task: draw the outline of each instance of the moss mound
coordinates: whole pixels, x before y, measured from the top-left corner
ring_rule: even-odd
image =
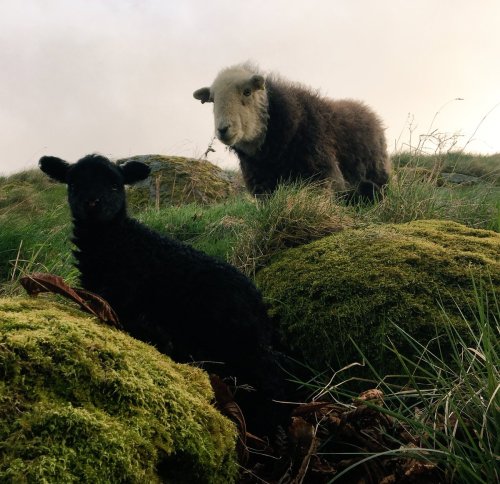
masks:
[[[130,161],[140,161],[149,165],[151,169],[151,176],[146,180],[136,184],[129,190],[128,196],[129,204],[134,207],[158,206],[178,205],[188,203],[198,203],[205,204],[223,200],[236,193],[236,186],[231,177],[221,169],[210,162],[181,157],[157,155],[144,155],[118,160],[117,164],[121,164]]]
[[[0,383],[0,482],[7,482],[211,482],[233,482],[237,471],[234,451],[235,432],[232,424],[215,410],[210,403],[212,391],[205,373],[191,366],[174,363],[151,347],[135,340],[121,332],[99,324],[75,310],[47,299],[0,298],[0,369],[2,376]]]
[[[10,216],[16,213],[28,214],[32,216],[46,212],[48,204],[53,204],[64,200],[66,188],[53,182],[39,170],[28,170],[6,177],[0,177],[0,217],[5,216]]]
[[[350,338],[354,339],[378,371],[395,371],[395,358],[382,345],[387,342],[387,323],[393,321],[422,343],[426,343],[438,334],[445,333],[444,323],[447,319],[461,331],[466,325],[463,316],[472,322],[476,303],[472,279],[488,278],[488,288],[500,295],[500,234],[490,231],[467,228],[457,223],[444,221],[419,221],[405,224],[377,226],[360,229],[348,229],[305,246],[288,250],[257,274],[257,282],[271,306],[271,313],[278,321],[285,344],[302,355],[311,364],[319,369],[331,364],[335,369],[361,359]],[[390,338],[404,355],[410,356],[416,352],[403,337],[391,330]],[[441,304],[447,316],[443,315]]]

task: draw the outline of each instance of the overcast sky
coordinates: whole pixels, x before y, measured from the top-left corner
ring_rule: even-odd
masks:
[[[151,153],[201,156],[213,136],[212,105],[202,105],[191,97],[194,90],[210,83],[221,68],[248,60],[256,62],[264,69],[311,86],[330,97],[362,99],[383,117],[390,149],[418,143],[418,135],[434,131],[458,136],[459,148],[468,142],[467,151],[487,153],[500,152],[500,0],[177,0],[0,0],[0,173],[9,173],[34,166],[42,155],[56,155],[72,161],[94,151],[113,158]],[[235,161],[219,143],[208,159],[223,166],[237,166]]]

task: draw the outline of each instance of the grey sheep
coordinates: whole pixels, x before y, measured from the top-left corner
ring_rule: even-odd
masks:
[[[238,156],[246,186],[255,195],[272,193],[280,182],[300,180],[323,181],[337,191],[350,191],[353,197],[372,200],[379,196],[389,177],[390,165],[382,122],[372,110],[361,102],[350,100],[330,100],[301,85],[288,82],[276,76],[264,76],[253,66],[248,63],[222,69],[210,87],[204,87],[195,91],[192,95],[203,103],[214,102],[215,133],[219,140],[231,148]]]

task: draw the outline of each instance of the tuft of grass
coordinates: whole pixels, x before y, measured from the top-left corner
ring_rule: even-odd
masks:
[[[441,171],[441,161],[435,157],[405,154],[400,156],[401,162],[394,167],[394,173],[386,189],[384,198],[372,206],[360,205],[356,207],[358,215],[367,222],[391,223],[403,223],[416,220],[435,219],[452,220],[471,227],[488,229],[500,231],[500,187],[490,182],[482,181],[472,185],[455,185],[443,184],[439,178]],[[450,153],[445,158],[446,162],[452,163],[453,157]]]
[[[14,294],[19,293],[18,278],[26,273],[34,271],[54,272],[70,279],[75,276],[71,265],[71,258],[69,238],[69,212],[65,199],[66,190],[64,186],[53,182],[45,175],[37,170],[28,170],[0,179],[0,294]]]
[[[438,345],[438,350],[430,350],[431,345],[420,344],[398,325],[391,323],[387,336],[387,348],[397,356],[404,370],[403,374],[383,376],[369,363],[377,387],[385,393],[383,405],[372,405],[377,410],[400,422],[417,441],[416,447],[409,447],[400,442],[394,441],[394,448],[382,452],[369,454],[369,459],[383,458],[389,455],[406,457],[437,463],[446,477],[446,482],[487,484],[500,481],[500,468],[498,464],[500,453],[500,342],[500,306],[494,292],[487,290],[488,283],[473,281],[476,299],[473,320],[463,319],[468,331],[467,341],[454,325],[448,324],[445,337],[452,341],[451,349],[446,343],[446,351]],[[316,384],[316,395],[323,398],[328,394],[333,401],[344,401],[356,397],[356,392],[349,391],[350,382],[338,382],[331,378],[326,385],[317,385],[318,376],[303,385],[312,387]],[[390,333],[400,335],[420,353],[419,359],[410,359],[399,351],[391,341]],[[363,461],[359,461],[341,474],[347,475]],[[329,482],[334,482],[342,476],[338,474]],[[328,456],[328,448],[321,450]],[[363,352],[358,348],[360,355],[364,358]],[[448,314],[442,310],[446,320]]]
[[[425,154],[418,152],[412,152],[407,151],[398,153],[392,157],[393,165],[401,167],[410,167],[417,166],[437,172],[459,173],[479,178],[483,181],[495,185],[500,186],[500,154],[486,155],[481,155],[466,153],[459,151],[452,151],[445,153]]]
[[[285,185],[280,185],[272,195],[257,201],[256,210],[248,214],[244,229],[240,231],[229,259],[231,263],[248,275],[253,277],[258,269],[268,264],[272,257],[284,249],[303,245],[338,231],[354,223],[347,208],[334,200],[329,192],[324,189],[320,184],[304,184],[299,182]]]
[[[56,203],[60,202],[66,191],[65,187],[52,181],[45,175],[37,170],[28,170],[6,177],[0,177],[0,218],[16,215],[21,215],[30,216],[43,214],[46,209]]]
[[[25,274],[36,271],[51,272],[62,276],[70,282],[74,282],[77,276],[76,271],[72,266],[72,260],[70,236],[70,224],[68,210],[64,203],[59,202],[59,204],[50,209],[46,209],[43,213],[24,213],[24,207],[21,213],[14,213],[7,215],[0,215],[0,225],[2,229],[0,236],[0,295],[11,295],[18,294],[21,289],[18,283],[18,279]]]

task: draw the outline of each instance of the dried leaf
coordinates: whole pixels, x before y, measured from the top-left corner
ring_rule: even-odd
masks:
[[[411,459],[403,463],[404,477],[413,479],[418,478],[417,482],[424,478],[432,479],[436,477],[437,465],[433,463],[420,461],[415,459]]]
[[[301,404],[292,411],[292,416],[301,417],[306,417],[312,415],[318,415],[320,410],[324,409],[326,407],[330,407],[333,405],[329,402],[312,402]]]
[[[115,325],[118,329],[123,329],[123,328],[116,313],[106,300],[102,298],[98,295],[89,291],[87,291],[81,288],[72,288],[83,301],[90,307],[92,314],[93,314],[102,321],[106,323]]]
[[[73,288],[65,283],[61,277],[52,274],[42,273],[33,273],[21,278],[20,282],[29,295],[35,296],[44,292],[49,292],[61,295],[77,303],[81,309],[95,316],[103,322],[114,326],[121,329],[122,328],[117,315],[108,303],[102,298],[96,294],[90,292],[83,289]]]
[[[312,425],[300,417],[292,417],[292,422],[289,428],[289,437],[291,442],[297,449],[301,455],[305,455],[310,446],[311,441],[314,436],[314,429]]]
[[[210,381],[214,394],[216,408],[224,415],[237,425],[238,437],[237,450],[240,462],[247,462],[249,455],[247,444],[247,435],[245,418],[239,406],[235,401],[232,393],[228,385],[216,374],[209,374]],[[252,438],[259,439],[255,436],[251,435]]]
[[[211,385],[214,392],[215,399],[217,408],[223,408],[227,403],[235,401],[233,395],[229,387],[218,375],[214,374],[209,375]]]
[[[396,484],[396,476],[393,474],[392,474],[385,477],[381,480],[379,484]]]
[[[320,476],[333,477],[337,472],[337,470],[332,464],[316,455],[313,455],[311,461],[312,461],[311,466],[311,472]]]
[[[369,401],[374,404],[381,406],[383,403],[383,399],[384,395],[382,391],[378,389],[370,389],[361,393],[354,401],[354,405],[360,405],[367,401]]]
[[[305,479],[311,457],[317,449],[318,442],[316,438],[314,426],[309,423],[300,417],[292,417],[292,423],[289,428],[289,435],[290,441],[293,446],[292,451],[293,464],[300,463],[300,466],[296,472],[295,477],[291,480],[291,484],[301,484]]]

